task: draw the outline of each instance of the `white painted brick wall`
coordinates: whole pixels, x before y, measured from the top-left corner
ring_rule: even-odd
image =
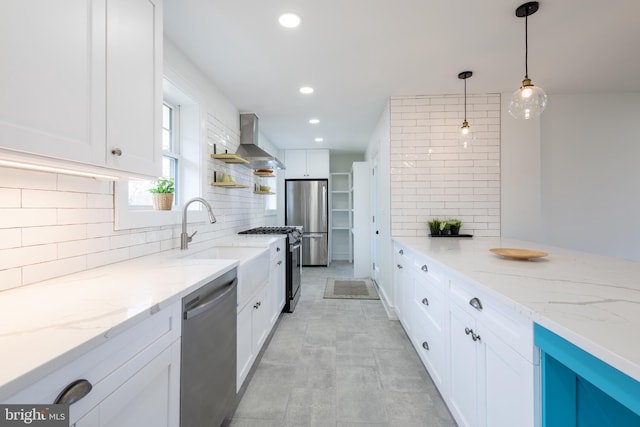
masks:
[[[121,261],[179,247],[180,225],[114,231],[113,183],[85,178],[5,168],[0,168],[0,291]],[[253,183],[260,184],[260,178],[254,176],[251,169],[241,165],[233,165],[209,158],[215,143],[219,152],[224,151],[235,152],[239,144],[239,133],[237,129],[231,129],[210,113],[207,119],[207,181],[204,186],[204,198],[211,202],[218,223],[190,225],[190,231],[198,229],[197,241],[201,242],[226,236],[248,228],[264,225],[264,196],[253,194]],[[231,174],[235,181],[251,186],[246,189],[228,189],[210,186],[214,171]]]
[[[429,232],[426,222],[433,218],[460,218],[463,222],[461,233],[483,236],[500,236],[500,94],[467,95],[467,118],[476,138],[468,148],[463,148],[458,141],[459,129],[464,118],[464,98],[458,95],[444,96],[426,96],[392,97],[390,102],[391,132],[391,214],[392,236],[427,236]]]

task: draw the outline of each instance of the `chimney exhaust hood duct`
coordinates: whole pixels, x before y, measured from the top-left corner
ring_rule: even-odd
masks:
[[[274,156],[268,153],[258,146],[259,133],[258,128],[258,117],[252,113],[240,113],[240,144],[237,153],[246,158],[249,162],[250,167],[254,169],[285,169],[284,164]]]

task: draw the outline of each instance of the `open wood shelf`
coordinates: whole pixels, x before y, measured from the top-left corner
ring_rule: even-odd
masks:
[[[212,182],[211,185],[214,186],[229,188],[248,188],[251,186],[233,182]]]
[[[239,155],[231,153],[223,153],[221,154],[211,154],[212,158],[224,161],[226,163],[230,163],[247,164],[250,162]]]

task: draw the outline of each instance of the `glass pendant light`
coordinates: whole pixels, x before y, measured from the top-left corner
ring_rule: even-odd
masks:
[[[460,129],[460,133],[459,138],[461,146],[466,149],[470,147],[471,141],[475,138],[468,123],[466,113],[467,115],[467,102],[466,79],[472,76],[474,74],[470,71],[464,71],[458,74],[458,78],[464,80],[464,120]]]
[[[517,119],[528,119],[538,117],[545,109],[547,102],[547,96],[543,89],[538,86],[533,85],[528,75],[528,16],[532,15],[539,9],[539,2],[528,2],[518,7],[515,12],[516,16],[520,18],[525,17],[525,77],[520,88],[513,93],[508,110],[511,115]]]

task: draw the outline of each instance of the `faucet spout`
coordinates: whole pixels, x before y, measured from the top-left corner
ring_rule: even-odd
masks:
[[[186,202],[183,208],[182,221],[181,244],[180,249],[184,250],[188,249],[188,244],[192,239],[195,232],[190,236],[188,235],[187,230],[187,210],[189,205],[194,202],[199,202],[203,204],[207,210],[210,223],[214,223],[217,221],[215,216],[213,213],[211,205],[204,199],[200,197],[195,197]]]

